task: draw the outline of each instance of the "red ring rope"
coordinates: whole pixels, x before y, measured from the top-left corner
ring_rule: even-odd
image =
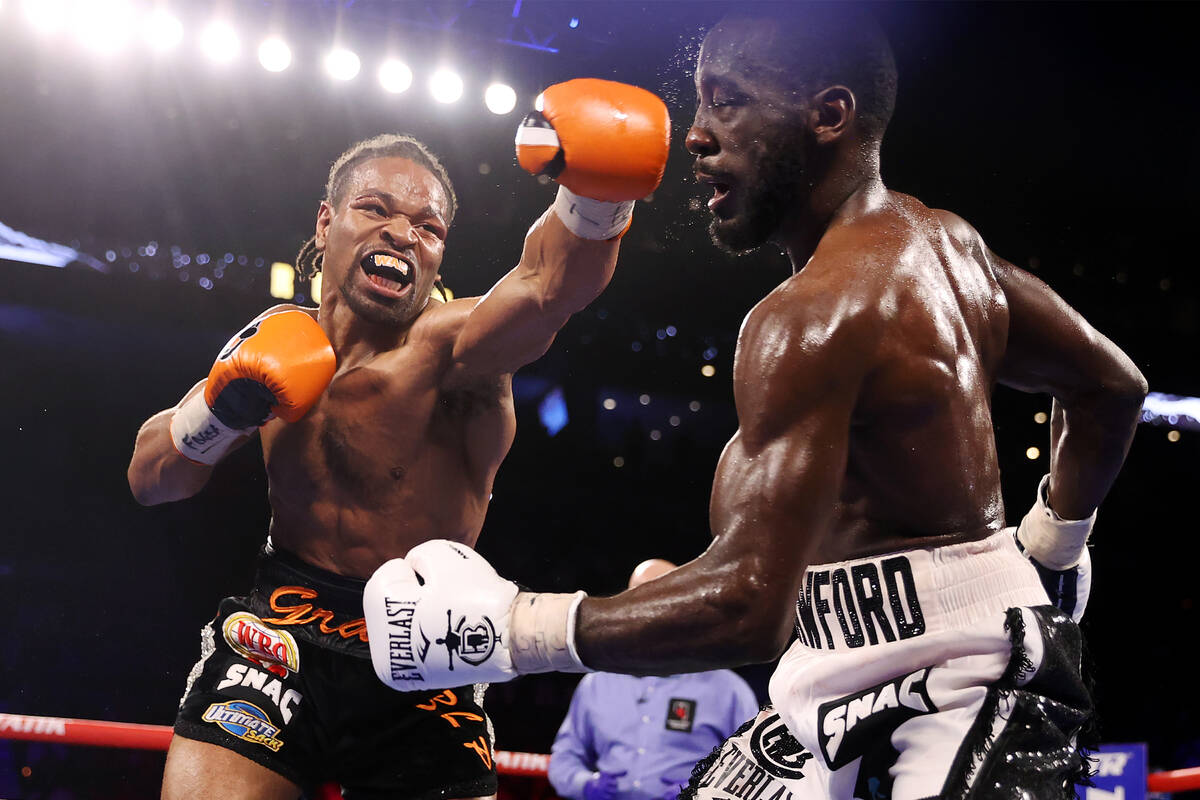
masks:
[[[0,739],[56,742],[66,744],[157,750],[167,750],[173,734],[172,728],[168,726],[8,714],[0,714]],[[494,755],[497,772],[501,774],[523,776],[547,776],[549,754],[532,753],[496,750]],[[1200,767],[1150,773],[1147,783],[1148,791],[1168,793],[1200,789]]]
[[[171,726],[7,714],[0,714],[0,739],[55,742],[65,744],[156,750],[167,750],[173,734]],[[550,755],[544,754],[496,750],[493,756],[498,773],[508,775],[546,777]]]

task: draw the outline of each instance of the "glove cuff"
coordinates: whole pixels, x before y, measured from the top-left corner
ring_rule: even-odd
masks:
[[[1016,537],[1022,548],[1033,558],[1045,567],[1055,570],[1065,570],[1076,566],[1080,560],[1097,516],[1096,510],[1085,520],[1064,520],[1048,506],[1048,491],[1050,475],[1046,474],[1039,485],[1035,504],[1022,520],[1017,530]]]
[[[181,456],[197,464],[212,466],[222,459],[248,432],[230,428],[217,419],[208,406],[203,392],[198,392],[177,409],[171,419],[170,432],[174,447]]]
[[[579,605],[586,596],[585,592],[579,591],[573,594],[539,593],[519,592],[513,602],[509,628],[510,642],[509,647],[513,665],[518,674],[549,672],[590,672],[580,659],[575,644],[575,627]]]
[[[554,212],[570,231],[581,238],[596,240],[607,240],[623,235],[630,225],[635,201],[609,202],[597,200],[575,194],[560,184],[553,207]]]

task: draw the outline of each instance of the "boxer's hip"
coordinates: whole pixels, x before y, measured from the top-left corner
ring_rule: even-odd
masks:
[[[272,629],[289,633],[297,639],[327,650],[369,660],[368,636],[362,610],[362,594],[365,581],[336,574],[314,566],[287,551],[278,549],[267,543],[258,558],[253,591],[243,600],[250,612]]]
[[[825,781],[849,780],[843,770],[858,762],[853,779],[897,780],[897,796],[933,796],[976,779],[979,765],[1008,755],[992,747],[992,740],[1018,704],[1046,717],[1046,708],[1059,708],[1061,719],[1041,719],[1036,749],[1071,751],[1074,732],[1090,712],[1090,700],[1079,679],[1079,630],[1071,620],[1049,604],[1035,570],[1016,548],[1009,533],[1000,532],[978,542],[897,552],[865,559],[813,566],[807,569],[797,606],[797,639],[782,658],[769,686],[772,703],[800,747],[817,758]]]

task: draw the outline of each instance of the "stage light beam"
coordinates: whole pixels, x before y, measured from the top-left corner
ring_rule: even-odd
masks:
[[[336,80],[343,81],[349,81],[358,75],[361,67],[361,62],[357,54],[350,50],[343,48],[335,48],[326,56],[324,64],[328,74]]]
[[[63,0],[23,0],[22,9],[28,23],[40,34],[49,34],[58,30],[66,21],[68,9],[68,4]]]
[[[429,90],[434,100],[440,103],[447,104],[457,101],[462,96],[464,87],[462,79],[456,72],[448,69],[439,69],[429,79]]]
[[[397,59],[388,59],[380,67],[378,71],[378,79],[381,85],[386,91],[397,94],[406,91],[412,85],[413,74],[408,65]]]
[[[230,24],[219,19],[208,24],[202,31],[200,37],[200,46],[205,55],[211,60],[217,63],[223,64],[231,62],[237,55],[240,49],[240,41],[236,32]]]
[[[133,21],[133,11],[128,0],[93,0],[93,2],[79,4],[76,8],[76,16],[73,22],[79,40],[85,48],[99,54],[111,54],[119,50],[126,44]]]
[[[260,65],[269,72],[282,72],[290,66],[292,59],[292,54],[289,45],[279,37],[269,37],[260,43],[257,53]]]
[[[183,37],[183,25],[179,18],[161,8],[154,11],[146,17],[142,27],[143,38],[148,46],[153,50],[160,53],[172,50],[179,45]]]
[[[504,115],[509,113],[515,108],[517,99],[515,89],[503,83],[493,83],[486,88],[484,97],[486,107],[495,115]]]

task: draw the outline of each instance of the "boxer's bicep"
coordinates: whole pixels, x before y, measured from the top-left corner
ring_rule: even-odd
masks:
[[[709,554],[734,563],[747,591],[769,601],[773,621],[785,638],[798,585],[816,547],[828,534],[841,491],[850,444],[850,421],[859,386],[869,364],[862,350],[863,337],[815,318],[803,327],[769,318],[749,321],[743,333],[735,375],[739,428],[721,458],[714,482],[710,520],[716,540]]]

